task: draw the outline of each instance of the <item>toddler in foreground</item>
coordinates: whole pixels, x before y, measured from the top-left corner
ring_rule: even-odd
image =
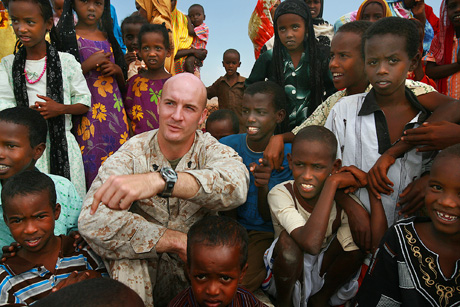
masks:
[[[169,307],[202,306],[256,306],[266,306],[247,290],[238,286],[247,271],[248,241],[248,236],[245,228],[229,217],[209,216],[197,222],[191,227],[187,235],[187,267],[191,286],[176,296],[170,303]]]

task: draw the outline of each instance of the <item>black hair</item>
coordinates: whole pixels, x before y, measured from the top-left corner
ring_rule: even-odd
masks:
[[[281,86],[276,83],[272,81],[259,81],[250,85],[245,89],[244,94],[248,95],[253,96],[258,93],[267,94],[272,97],[272,104],[276,111],[287,110],[287,103],[286,96],[284,90]],[[275,134],[283,133],[288,130],[288,116],[285,116],[283,122],[275,129]]]
[[[237,55],[238,55],[239,60],[240,58],[240,53],[235,49],[228,49],[223,53],[223,57],[224,56],[229,53],[233,53]]]
[[[192,247],[197,244],[203,244],[209,246],[238,246],[240,249],[240,267],[242,270],[247,262],[248,252],[248,235],[246,229],[234,219],[224,216],[207,216],[192,225],[187,234],[187,257],[189,266],[192,259],[191,254]]]
[[[52,179],[47,175],[36,170],[25,170],[27,171],[20,172],[8,179],[3,187],[1,194],[2,205],[5,212],[9,205],[10,201],[16,196],[25,196],[33,194],[39,194],[40,192],[47,191],[49,198],[49,204],[55,213],[57,199],[55,185]]]
[[[308,126],[302,129],[296,134],[292,143],[292,152],[297,143],[301,141],[307,141],[312,142],[314,141],[319,142],[327,146],[330,151],[333,160],[336,160],[338,142],[335,135],[328,129],[322,126],[311,125],[313,126]]]
[[[74,1],[80,1],[78,0],[65,0],[62,14],[57,26],[59,38],[58,49],[60,51],[71,53],[75,57],[78,62],[80,62],[80,57],[79,53],[73,14],[74,8]],[[104,0],[104,8],[102,16],[100,20],[100,30],[106,33],[113,52],[115,62],[121,69],[126,80],[127,78],[127,65],[124,58],[124,55],[113,31],[113,20],[111,16],[111,11],[110,0]]]
[[[330,51],[330,47],[317,42],[313,26],[313,22],[309,8],[305,1],[295,0],[284,0],[278,7],[275,12],[274,23],[274,43],[271,69],[274,73],[275,78],[275,82],[284,87],[284,71],[283,46],[280,40],[277,28],[277,21],[280,16],[286,14],[296,14],[304,19],[306,32],[304,42],[303,40],[304,47],[309,58],[309,76],[311,96],[308,109],[307,118],[322,102],[325,90],[323,74],[328,70],[328,58]]]
[[[459,158],[460,158],[460,143],[448,147],[444,149],[436,156],[435,161],[439,160],[445,157],[452,156]]]
[[[49,0],[6,0],[8,1],[3,0],[4,6],[9,9],[9,4],[12,2],[18,2],[20,1],[34,3],[38,5],[40,9],[41,16],[42,16],[45,22],[53,18],[53,12],[54,12],[51,4]],[[54,25],[54,20],[52,23],[52,27],[50,33],[50,39],[52,44],[56,44],[58,40],[56,29]],[[18,41],[17,39],[15,47],[15,51],[19,49],[22,45],[22,44],[19,39]]]
[[[165,47],[166,50],[170,50],[171,48],[170,44],[168,31],[164,23],[160,25],[161,24],[151,24],[147,23],[142,26],[139,32],[138,36],[138,40],[139,50],[142,44],[142,38],[144,34],[152,32],[161,34],[163,37],[163,43]]]
[[[417,53],[419,49],[420,38],[418,30],[414,23],[405,18],[395,17],[387,17],[379,20],[372,24],[369,28],[364,34],[362,38],[362,54],[365,59],[365,45],[366,41],[375,36],[380,35],[393,34],[391,35],[399,36],[404,38],[406,42],[406,52],[409,58],[409,59],[413,59]]]
[[[367,30],[373,23],[369,21],[359,20],[355,21],[346,23],[339,28],[336,33],[346,32],[347,33],[354,33],[362,37],[363,35]]]
[[[70,307],[79,307],[83,306],[88,307],[122,307],[129,306],[136,307],[145,306],[138,294],[127,286],[120,282],[110,278],[92,278],[94,279],[85,280],[68,286],[56,292],[50,294],[34,303],[34,306],[41,307],[59,307],[63,306]]]
[[[204,15],[205,11],[204,13],[204,7],[202,5],[198,4],[193,4],[189,7],[189,11],[192,7],[200,7],[202,10]]]
[[[220,109],[215,111],[210,114],[206,121],[206,130],[208,130],[208,124],[213,122],[227,120],[227,119],[231,121],[232,125],[232,130],[234,134],[238,134],[239,132],[239,119],[237,115],[234,111],[227,109]]]
[[[148,22],[147,20],[136,11],[137,12],[134,12],[129,16],[124,19],[123,20],[120,27],[121,27],[122,36],[124,33],[124,26],[128,24],[147,24]]]
[[[46,138],[48,129],[46,120],[43,117],[39,112],[33,109],[26,107],[14,107],[0,111],[0,122],[12,123],[18,125],[24,126],[28,129],[30,145],[33,148],[41,143],[46,143]]]

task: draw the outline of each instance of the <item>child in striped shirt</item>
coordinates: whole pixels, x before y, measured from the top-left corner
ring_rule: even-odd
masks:
[[[208,26],[204,22],[205,18],[204,9],[201,5],[197,4],[193,4],[188,10],[189,28],[189,35],[193,37],[193,41],[191,47],[193,49],[206,49],[207,44],[208,40],[209,32]],[[203,66],[202,60],[199,59],[192,54],[187,57],[185,61],[184,68],[186,72],[194,73],[198,78],[200,75],[200,67]]]
[[[0,304],[30,304],[65,286],[87,279],[98,278],[107,274],[102,262],[95,253],[85,247],[81,250],[75,247],[73,238],[64,235],[54,236],[55,221],[60,217],[60,204],[56,202],[56,194],[54,182],[46,175],[35,170],[29,170],[20,173],[9,179],[3,188],[1,195],[4,219],[14,238],[21,246],[16,255],[7,259],[0,267]]]

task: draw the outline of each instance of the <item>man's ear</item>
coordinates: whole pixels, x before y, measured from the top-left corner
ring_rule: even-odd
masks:
[[[205,121],[208,111],[209,110],[205,107],[201,115],[200,122],[199,120],[198,126],[199,126]]]
[[[247,262],[241,271],[241,273],[239,277],[239,282],[237,283],[241,284],[244,277],[247,271],[248,265],[248,264]]]
[[[240,67],[241,63],[242,62],[238,62],[237,68],[238,67]]]
[[[32,149],[34,150],[33,159],[36,161],[41,157],[46,147],[46,145],[45,143],[41,143],[39,144]]]

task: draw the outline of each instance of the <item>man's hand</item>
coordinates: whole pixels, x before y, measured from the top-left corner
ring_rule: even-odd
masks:
[[[79,272],[75,271],[71,273],[68,277],[60,282],[54,287],[53,286],[52,292],[55,292],[65,287],[70,285],[75,284],[84,280],[92,279],[96,278],[100,278],[102,277],[101,273],[98,272],[93,270],[85,270],[87,271]]]
[[[90,214],[94,214],[101,202],[108,207],[115,210],[127,210],[135,200],[146,199],[154,196],[164,190],[165,182],[164,180],[158,172],[151,172],[153,173],[114,176],[110,176],[96,192],[91,207]]]
[[[439,121],[441,122],[423,123],[420,127],[406,130],[401,140],[415,146],[423,146],[416,149],[417,151],[422,152],[437,150],[441,150],[449,146],[460,143],[460,125],[445,121]]]
[[[2,255],[1,262],[4,263],[7,259],[8,258],[14,257],[19,249],[21,248],[20,244],[16,242],[12,242],[9,246],[6,246],[2,247]]]
[[[414,214],[418,210],[424,205],[424,200],[426,192],[426,189],[428,185],[429,175],[424,176],[415,180],[406,187],[403,192],[399,195],[400,199],[396,206],[402,207],[401,212],[400,210],[399,215],[404,215],[404,218]]]
[[[259,159],[259,164],[252,162],[250,165],[250,171],[253,175],[255,179],[254,183],[256,187],[258,187],[267,186],[269,182],[272,170],[268,165],[268,161],[263,159]]]
[[[368,172],[368,181],[370,193],[372,193],[377,199],[381,199],[380,193],[387,194],[387,195],[392,194],[393,190],[390,186],[394,185],[387,176],[388,169],[394,164],[396,159],[392,156],[384,152],[379,158],[374,165]]]
[[[272,169],[281,170],[283,169],[282,164],[284,157],[284,143],[282,135],[275,135],[270,138],[270,139],[268,144],[263,154],[264,158],[268,163],[270,168]]]

